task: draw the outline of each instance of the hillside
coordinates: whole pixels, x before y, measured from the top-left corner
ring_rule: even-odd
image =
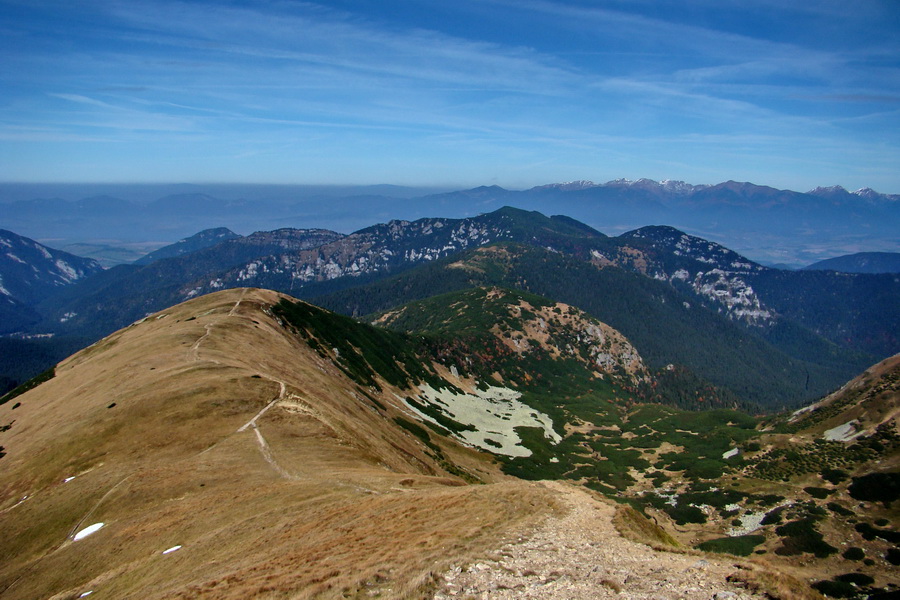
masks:
[[[804,267],[804,270],[830,270],[849,273],[900,273],[900,253],[894,252],[861,252],[852,254],[825,259]]]
[[[0,571],[3,598],[74,597],[87,591],[118,598],[194,597],[243,598],[260,593],[317,592],[338,596],[344,590],[416,587],[434,569],[541,513],[531,505],[549,507],[546,491],[519,484],[470,486],[441,467],[484,481],[502,480],[486,458],[428,433],[413,423],[390,394],[377,394],[355,383],[272,316],[271,307],[281,299],[271,292],[238,290],[201,298],[138,322],[59,364],[54,378],[0,406],[2,460],[0,521],[5,534]],[[96,534],[76,540],[78,533],[97,523],[105,524]]]
[[[414,222],[395,220],[345,235],[323,230],[280,229],[216,243],[216,231],[198,235],[196,250],[143,265],[124,265],[90,276],[46,298],[32,309],[32,325],[25,334],[92,341],[164,307],[216,290],[252,285],[274,289],[356,316],[471,285],[493,285],[532,292],[579,308],[622,332],[643,356],[648,368],[659,373],[668,389],[659,399],[670,397],[680,407],[729,406],[761,411],[787,408],[827,393],[872,363],[897,351],[900,340],[900,284],[894,276],[784,271],[761,266],[720,245],[665,226],[643,227],[612,239],[573,219],[506,207],[468,219],[425,218]],[[467,262],[466,253],[475,248],[511,243],[523,249],[509,265],[495,265],[473,277],[464,271],[436,276],[433,266]],[[394,289],[383,283],[395,275],[405,279],[402,289]],[[343,293],[347,302],[326,295]],[[172,253],[189,249],[177,244]],[[365,297],[381,298],[375,305]]]
[[[579,575],[574,561],[564,582],[556,571],[538,567],[548,591],[570,580],[601,589],[605,578],[635,593],[651,593],[661,569],[693,600],[706,598],[702,589],[738,590],[725,579],[734,567],[711,560],[702,573],[683,574],[696,558],[648,559],[650,550],[622,539],[610,529],[613,509],[576,490],[516,481],[501,474],[491,456],[456,443],[416,417],[411,396],[424,400],[434,385],[458,397],[480,397],[471,380],[454,377],[448,370],[419,356],[411,338],[367,327],[267,291],[244,289],[204,296],[145,318],[60,363],[51,377],[25,393],[0,400],[0,461],[0,523],[5,533],[0,570],[0,593],[5,598],[77,598],[89,594],[114,598],[419,597],[455,590],[454,575],[505,548],[517,548],[545,528],[576,532],[566,515],[579,515],[579,527],[593,522],[618,561]],[[498,424],[497,405],[515,409],[514,395],[492,387],[481,391],[483,416]],[[504,417],[525,425],[543,418],[533,409]],[[614,566],[627,564],[635,577],[623,581]],[[499,439],[492,424],[480,434]],[[522,448],[508,430],[509,449]],[[520,575],[530,581],[535,570]]]
[[[33,240],[0,228],[0,335],[23,330],[41,320],[35,305],[42,299],[57,292],[61,288],[70,285],[102,270],[96,261],[76,256],[63,251],[50,248]]]
[[[690,372],[685,376],[699,378],[689,388],[693,398],[684,398],[680,406],[697,408],[697,390],[710,386],[724,389],[746,409],[754,406],[774,410],[813,399],[838,386],[870,364],[865,357],[843,355],[844,360],[834,360],[829,354],[814,356],[814,361],[795,358],[746,328],[687,296],[666,282],[618,268],[598,268],[595,264],[560,252],[514,244],[501,244],[472,250],[366,286],[316,298],[315,302],[341,313],[359,315],[388,310],[409,301],[425,299],[433,295],[478,286],[499,286],[523,290],[572,305],[618,330],[630,340],[651,370],[680,374],[682,367]]]
[[[621,589],[638,598],[665,590],[698,600],[745,585],[779,597],[806,597],[794,575],[824,590],[895,590],[897,469],[898,360],[886,361],[811,409],[763,422],[731,409],[692,413],[641,401],[642,361],[628,340],[574,308],[521,292],[487,288],[436,297],[388,314],[382,320],[418,327],[413,335],[376,328],[269,291],[240,288],[201,297],[146,317],[62,362],[27,391],[0,398],[0,523],[7,535],[0,562],[0,591],[4,598],[75,598],[90,591],[118,598],[368,597],[445,597],[505,586],[561,598],[591,598]],[[710,555],[684,560],[623,541],[610,527],[614,517],[620,529],[647,542],[750,556],[738,575]],[[549,543],[567,548],[561,561],[547,562]],[[614,510],[587,489],[632,506]],[[560,483],[528,483],[512,477]]]
[[[519,400],[551,417],[558,440],[539,428],[515,428],[531,455],[516,455],[485,447],[499,456],[505,472],[526,479],[564,479],[633,505],[685,546],[763,559],[767,569],[787,568],[828,596],[857,597],[898,589],[895,567],[900,561],[897,503],[900,497],[900,356],[883,361],[821,401],[792,413],[760,422],[737,411],[713,410],[693,414],[647,402],[636,373],[655,390],[665,385],[658,374],[628,371],[621,362],[600,375],[591,348],[619,348],[609,356],[638,362],[639,358],[622,335],[605,328],[603,342],[586,334],[602,326],[576,309],[528,294],[493,288],[480,288],[433,297],[382,313],[376,321],[424,335],[443,362],[481,381],[502,382],[522,393]],[[434,424],[454,429],[453,410],[442,403],[422,408],[424,414],[441,417]],[[499,566],[490,578],[464,577],[475,585],[512,585]],[[510,368],[511,356],[521,371]]]
[[[171,244],[159,248],[135,260],[133,264],[144,265],[166,258],[174,258],[213,246],[226,241],[240,237],[229,229],[223,227],[205,230]]]

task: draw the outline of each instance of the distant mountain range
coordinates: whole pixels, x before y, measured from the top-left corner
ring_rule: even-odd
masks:
[[[804,268],[806,270],[828,270],[851,273],[900,273],[900,253],[890,252],[863,252],[836,257],[817,262]]]
[[[205,231],[160,251],[143,264],[123,265],[94,274],[28,306],[42,318],[23,332],[28,335],[53,335],[62,340],[94,340],[167,306],[222,289],[251,286],[272,289],[309,299],[347,315],[363,316],[442,293],[480,286],[499,286],[536,294],[572,305],[622,332],[635,346],[649,369],[671,381],[660,399],[698,408],[671,389],[718,389],[703,396],[725,404],[771,409],[819,396],[877,360],[896,352],[900,341],[900,282],[888,275],[842,275],[827,271],[785,271],[764,267],[720,245],[668,227],[650,225],[611,238],[575,219],[507,207],[466,219],[428,218],[413,221],[395,220],[346,235],[326,230],[281,229],[242,237],[225,230]]]
[[[550,184],[519,191],[492,186],[416,196],[414,189],[385,186],[330,188],[319,186],[254,186],[158,187],[161,193],[179,188],[179,193],[150,198],[154,188],[145,186],[131,190],[112,187],[108,190],[145,199],[140,203],[104,193],[69,201],[56,198],[24,199],[22,186],[0,185],[0,197],[20,198],[4,204],[0,225],[38,240],[52,240],[59,245],[96,241],[98,235],[123,242],[174,241],[196,234],[198,221],[208,228],[223,227],[242,233],[291,227],[356,231],[378,220],[401,219],[411,220],[438,215],[453,218],[471,217],[506,206],[568,215],[600,231],[616,234],[650,224],[671,224],[686,232],[721,243],[763,263],[800,267],[835,254],[848,254],[860,251],[897,251],[894,223],[900,221],[900,197],[865,188],[852,192],[839,187],[820,187],[805,193],[731,181],[713,185],[692,185],[681,181],[634,180],[616,180],[601,184],[585,181]],[[70,195],[84,188],[73,187]],[[45,191],[64,192],[57,187]]]
[[[195,252],[241,236],[224,227],[221,227],[202,231],[194,235],[146,254],[133,262],[137,265],[144,265],[167,258],[172,258]]]

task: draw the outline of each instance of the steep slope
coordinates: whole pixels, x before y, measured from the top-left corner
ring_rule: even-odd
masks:
[[[874,581],[883,586],[886,581],[895,595],[898,585],[896,565],[900,564],[900,533],[896,529],[900,512],[900,355],[878,363],[831,395],[807,407],[763,423],[758,441],[743,446],[740,475],[744,477],[742,490],[763,490],[780,498],[767,509],[746,512],[737,533],[759,535],[759,544],[784,560],[808,571],[818,590],[832,597],[867,597]]]
[[[46,296],[102,270],[98,262],[47,247],[35,241],[0,228],[0,333],[8,333],[19,330],[37,321],[39,316],[33,307]]]
[[[417,332],[444,337],[463,338],[489,337],[499,341],[517,357],[515,362],[528,364],[526,357],[541,360],[570,360],[599,378],[610,378],[623,387],[637,387],[649,381],[649,374],[637,350],[620,332],[573,307],[531,294],[498,288],[477,288],[459,293],[453,293],[406,305],[378,316],[374,322],[380,325],[409,332]]]
[[[149,314],[197,295],[186,288],[187,283],[202,280],[211,285],[209,292],[226,287],[209,279],[215,274],[255,259],[289,251],[298,252],[340,239],[342,234],[320,229],[291,229],[287,228],[268,232],[257,232],[248,236],[235,238],[183,255],[156,261],[146,265],[123,265],[86,280],[74,287],[64,296],[49,298],[39,308],[45,318],[39,326],[42,332],[79,333],[96,339]]]
[[[593,258],[600,264],[611,264],[644,273],[688,291],[734,320],[757,329],[761,335],[793,356],[823,363],[841,360],[839,353],[817,336],[861,353],[856,360],[869,362],[894,354],[900,346],[900,279],[889,275],[856,274],[852,275],[829,272],[788,271],[763,267],[718,244],[689,235],[670,227],[643,227],[618,237],[622,244],[606,255],[596,251]]]
[[[548,507],[547,491],[523,485],[469,486],[445,469],[487,482],[499,478],[495,468],[482,456],[426,431],[392,394],[361,386],[340,370],[345,364],[325,346],[317,353],[300,332],[316,335],[312,325],[290,325],[272,314],[281,297],[257,290],[234,290],[201,298],[140,321],[59,364],[54,378],[0,406],[2,457],[0,516],[5,539],[0,566],[0,591],[4,598],[76,597],[91,590],[115,598],[211,597],[244,598],[264,594],[302,594],[336,597],[359,590],[390,590],[399,595],[429,581],[428,573],[480,546]],[[396,389],[374,374],[383,390]]]
[[[779,565],[789,565],[804,578],[839,586],[848,563],[865,575],[852,580],[867,590],[898,584],[887,565],[893,560],[892,497],[873,494],[872,475],[890,480],[898,446],[895,418],[854,417],[867,428],[856,440],[838,443],[849,469],[834,491],[818,489],[815,473],[804,469],[822,431],[777,421],[760,433],[756,420],[732,409],[691,413],[637,401],[623,362],[609,365],[616,378],[601,372],[594,351],[619,346],[618,358],[638,364],[626,342],[576,310],[530,295],[498,289],[475,290],[406,308],[406,317],[446,333],[408,335],[379,329],[269,291],[239,288],[204,296],[149,316],[69,358],[28,392],[0,399],[0,525],[7,536],[0,554],[0,591],[4,598],[75,598],[94,591],[117,598],[422,597],[481,586],[459,575],[462,567],[488,555],[524,557],[542,573],[545,563],[527,551],[552,539],[547,532],[564,532],[574,556],[600,561],[589,572],[563,557],[566,574],[548,571],[542,584],[561,597],[590,598],[615,584],[631,594],[653,593],[653,582],[668,580],[672,592],[694,600],[709,598],[709,586],[731,592],[726,570],[709,557],[709,567],[650,554],[611,537],[611,510],[597,506],[583,490],[513,481],[499,472],[531,479],[562,479],[627,501],[668,529],[668,535],[629,509],[618,516],[654,539],[746,554],[755,548],[774,553],[766,564],[748,565],[737,579],[781,578]],[[896,367],[887,365],[854,389],[872,415],[896,414]],[[866,520],[855,527],[843,515],[854,511],[848,497],[867,504]],[[863,539],[851,555],[836,557],[835,539]],[[514,586],[535,584],[524,566]],[[871,561],[860,567],[853,562],[860,551]],[[589,540],[576,532],[586,527],[595,532]],[[825,525],[819,522],[827,510],[836,516]],[[636,578],[619,578],[625,564]],[[494,571],[490,563],[465,572]]]
[[[203,296],[143,319],[60,363],[54,376],[19,396],[0,399],[0,523],[5,535],[0,557],[0,593],[5,598],[74,598],[92,595],[120,598],[272,598],[429,597],[438,587],[452,595],[454,574],[505,549],[531,546],[535,528],[563,532],[590,526],[597,542],[616,553],[616,560],[579,575],[572,561],[570,578],[588,591],[567,597],[588,598],[625,564],[633,565],[636,578],[618,584],[630,593],[647,594],[663,576],[689,600],[703,600],[708,594],[697,587],[737,593],[729,560],[685,576],[685,567],[696,559],[667,558],[617,536],[609,522],[615,510],[568,486],[532,484],[503,477],[488,456],[455,443],[419,411],[450,414],[454,401],[470,399],[462,429],[451,433],[474,446],[477,432],[500,460],[515,460],[517,444],[498,443],[500,422],[512,421],[508,439],[542,419],[537,409],[516,403],[510,390],[482,386],[429,359],[414,338],[366,326],[267,290],[239,289]]]
[[[317,298],[316,302],[338,312],[360,315],[387,310],[409,301],[427,298],[436,294],[478,286],[496,285],[527,291],[577,307],[624,334],[637,348],[650,370],[677,374],[683,366],[701,379],[691,386],[693,397],[684,398],[682,407],[703,406],[696,391],[703,388],[703,380],[730,391],[731,398],[739,398],[749,406],[758,405],[771,410],[813,399],[843,383],[864,367],[854,363],[824,366],[790,357],[762,339],[665,282],[617,268],[601,268],[584,260],[555,251],[513,244],[484,247],[360,288]]]
[[[145,265],[166,258],[172,258],[184,255],[216,245],[222,242],[241,237],[227,228],[221,227],[201,231],[189,237],[172,244],[165,246],[147,254],[135,261],[134,264]]]

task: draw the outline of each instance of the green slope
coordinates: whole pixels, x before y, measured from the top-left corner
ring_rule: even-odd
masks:
[[[570,256],[549,250],[513,244],[500,244],[460,254],[453,258],[416,268],[399,275],[370,285],[316,298],[318,304],[345,314],[369,314],[442,293],[471,287],[495,285],[524,290],[576,306],[623,333],[637,348],[651,369],[682,366],[719,387],[725,388],[746,402],[757,404],[771,410],[794,405],[816,397],[844,382],[856,372],[854,364],[841,369],[831,368],[792,358],[761,338],[695,302],[667,284],[615,268],[600,269]]]

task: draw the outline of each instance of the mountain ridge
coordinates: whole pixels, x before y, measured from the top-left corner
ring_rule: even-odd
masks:
[[[310,186],[159,186],[159,195],[151,197],[153,186],[130,188],[84,188],[87,193],[140,198],[140,202],[122,200],[132,208],[114,218],[102,211],[77,210],[77,200],[28,201],[24,199],[5,204],[4,227],[38,239],[61,239],[65,244],[95,242],[97,230],[123,244],[138,241],[177,240],[197,233],[187,228],[201,213],[208,227],[220,226],[244,233],[255,230],[270,230],[298,221],[337,231],[358,231],[377,218],[414,220],[439,214],[452,218],[470,217],[505,205],[566,214],[604,232],[616,233],[651,223],[675,223],[689,233],[707,238],[710,231],[718,234],[715,240],[767,264],[784,263],[799,267],[823,258],[820,243],[825,242],[848,253],[864,248],[873,251],[890,251],[896,248],[896,240],[887,224],[897,220],[898,196],[862,189],[852,194],[838,186],[801,192],[742,182],[695,185],[677,181],[634,180],[614,180],[601,184],[586,181],[540,185],[524,190],[510,190],[490,185],[435,194],[423,189],[419,194],[388,187],[334,188]],[[161,203],[176,212],[148,208],[150,202],[172,196],[172,192],[188,195]],[[13,186],[5,197],[21,198],[22,190]],[[370,207],[370,217],[364,217],[357,208],[363,202]],[[77,197],[77,186],[66,196]],[[145,237],[134,237],[143,230]]]
[[[837,277],[828,274],[790,273],[763,267],[716,243],[690,236],[670,227],[647,227],[611,238],[571,218],[506,207],[471,219],[428,218],[416,221],[394,220],[344,236],[331,231],[283,229],[261,232],[144,266],[117,267],[71,288],[65,297],[52,298],[39,308],[47,315],[43,332],[99,336],[177,302],[223,288],[253,285],[311,298],[369,284],[419,266],[451,259],[454,254],[487,244],[514,242],[541,249],[547,256],[532,255],[534,274],[520,273],[511,280],[500,279],[487,283],[528,290],[528,283],[540,279],[547,288],[530,290],[546,296],[569,294],[568,304],[582,283],[562,273],[545,273],[551,263],[580,274],[594,286],[616,285],[632,294],[649,322],[629,325],[633,332],[623,331],[657,368],[679,363],[677,355],[663,349],[646,328],[674,331],[668,339],[695,338],[689,327],[675,335],[672,322],[691,323],[694,330],[720,336],[718,341],[698,341],[698,347],[721,347],[724,355],[735,356],[720,340],[745,340],[750,353],[773,351],[801,372],[809,371],[813,387],[804,392],[791,383],[792,397],[806,397],[824,392],[896,346],[900,309],[890,299],[899,293],[894,279],[871,275]],[[620,330],[613,319],[634,313],[628,302],[604,292],[610,307],[592,304],[588,311]],[[415,296],[398,294],[396,302],[420,299],[434,291],[450,291],[434,279]],[[762,340],[753,340],[716,319],[719,314]],[[359,316],[372,311],[349,305],[331,307]],[[841,296],[823,298],[820,289],[842,289]],[[763,368],[760,372],[782,380],[774,366]],[[826,305],[813,311],[801,308],[812,301]],[[462,280],[448,271],[447,282]],[[564,291],[554,278],[574,289]],[[773,398],[788,398],[774,390]],[[718,362],[710,355],[708,365]]]
[[[589,514],[612,516],[612,509],[599,509],[584,488],[630,503],[617,513],[657,541],[746,556],[757,552],[754,562],[705,556],[709,569],[643,550],[641,561],[652,560],[656,575],[637,567],[637,550],[618,541],[606,520],[600,539],[569,539],[572,553],[582,557],[589,547],[614,547],[622,560],[635,560],[632,579],[622,577],[607,554],[590,565],[599,578],[574,570],[567,577],[595,595],[605,577],[626,594],[644,592],[663,575],[692,600],[708,600],[709,590],[696,589],[700,581],[747,596],[725,578],[740,564],[738,580],[781,598],[771,577],[804,593],[783,569],[829,593],[849,570],[865,594],[896,589],[895,531],[884,527],[896,498],[872,482],[897,476],[900,362],[897,356],[873,367],[834,396],[804,410],[763,421],[730,409],[691,413],[656,404],[629,401],[631,392],[590,375],[592,363],[561,371],[555,358],[511,351],[509,358],[525,367],[491,383],[464,369],[458,359],[481,351],[464,343],[459,354],[440,354],[446,340],[377,329],[276,292],[246,288],[216,292],[153,313],[62,362],[50,377],[17,397],[0,402],[0,520],[8,537],[0,554],[0,590],[8,598],[75,597],[93,591],[123,598],[156,598],[210,594],[226,599],[276,593],[325,597],[446,595],[471,572],[490,572],[526,586],[535,581],[534,573],[504,571],[499,564],[544,539],[549,528],[572,533],[566,514],[591,531]],[[478,330],[475,314],[459,302],[492,301],[513,331],[536,341],[541,319],[560,330],[560,339],[575,339],[584,323],[554,302],[492,288],[439,300],[446,308],[426,316]],[[822,440],[847,419],[867,425],[855,439]],[[546,591],[561,576],[538,566]],[[566,347],[556,342],[532,346],[549,352]],[[562,479],[552,484],[513,480]],[[839,540],[853,545],[841,555]]]
[[[900,273],[900,253],[878,252],[861,252],[828,259],[803,267],[803,270],[829,270],[852,273],[868,273],[872,274],[885,273]]]

